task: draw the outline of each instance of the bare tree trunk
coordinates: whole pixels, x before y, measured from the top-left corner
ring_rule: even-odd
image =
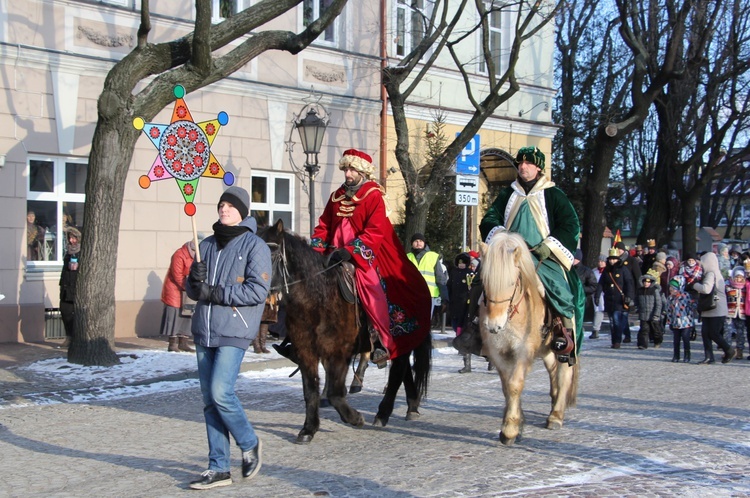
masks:
[[[658,156],[654,170],[654,178],[647,191],[647,203],[646,214],[643,225],[638,237],[641,242],[651,239],[657,240],[657,247],[666,242],[668,237],[667,230],[672,214],[673,187],[670,181],[670,169],[678,159],[677,155],[678,149],[675,138],[673,133],[669,133],[667,111],[663,106],[657,105],[656,109],[659,116],[659,129],[657,141]]]
[[[120,363],[114,351],[115,305],[115,271],[117,259],[120,219],[126,176],[138,134],[131,124],[132,119],[121,105],[109,108],[117,99],[112,99],[112,93],[105,90],[99,102],[100,113],[114,114],[114,120],[100,117],[93,138],[86,188],[87,196],[84,213],[86,228],[81,246],[81,265],[75,301],[75,337],[68,352],[69,361],[76,364],[106,366]]]
[[[609,177],[617,146],[618,140],[606,135],[604,127],[600,127],[593,154],[593,166],[587,180],[584,201],[584,214],[582,226],[581,249],[585,261],[596,261],[600,252],[602,238],[606,224],[605,205],[605,199],[608,189]]]
[[[695,212],[700,195],[694,195],[695,191],[691,191],[690,195],[682,199],[682,211],[681,215],[683,260],[685,255],[691,255],[699,259],[696,254],[697,248],[697,230]]]
[[[427,222],[427,216],[430,205],[427,203],[416,203],[411,197],[407,197],[405,204],[404,244],[408,251],[410,246],[409,243],[410,237],[415,233],[424,233]]]

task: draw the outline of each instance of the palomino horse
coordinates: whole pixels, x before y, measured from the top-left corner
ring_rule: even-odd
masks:
[[[346,377],[353,355],[361,349],[360,329],[357,319],[357,306],[348,302],[342,297],[337,280],[338,269],[327,268],[325,258],[310,247],[305,239],[284,230],[283,224],[280,220],[259,233],[272,250],[273,268],[272,288],[280,290],[286,303],[286,330],[295,349],[302,378],[306,412],[305,422],[297,437],[297,443],[309,443],[319,428],[320,384],[318,365],[321,361],[326,373],[327,400],[338,412],[343,422],[359,427],[364,425],[364,417],[350,406],[346,398]],[[410,353],[392,359],[386,391],[378,409],[373,425],[382,427],[386,425],[393,411],[396,395],[403,382],[407,399],[407,420],[418,419],[418,407],[427,390],[431,361],[432,338],[428,335],[413,352],[415,366],[410,365]]]
[[[552,333],[545,333],[545,305],[544,290],[535,270],[535,263],[521,235],[502,231],[491,239],[481,265],[481,275],[484,288],[484,298],[479,311],[480,329],[485,351],[499,372],[506,404],[499,441],[506,445],[512,445],[522,432],[524,420],[521,404],[521,396],[526,376],[535,358],[542,358],[549,375],[552,407],[545,426],[549,429],[561,429],[566,407],[575,406],[579,371],[578,364],[571,366],[567,363],[558,362],[555,352],[551,349]]]

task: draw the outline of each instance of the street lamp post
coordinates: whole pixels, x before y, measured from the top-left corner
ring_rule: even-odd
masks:
[[[318,157],[322,144],[325,131],[329,121],[327,116],[320,117],[316,108],[309,104],[302,109],[301,116],[307,108],[307,114],[302,118],[294,121],[294,125],[298,132],[303,149],[306,156],[305,161],[304,168],[308,175],[309,181],[309,203],[310,231],[311,237],[316,224],[315,216],[314,183],[315,177],[320,168],[318,161]]]

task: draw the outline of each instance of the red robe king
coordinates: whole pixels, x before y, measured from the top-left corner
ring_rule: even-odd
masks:
[[[381,185],[367,179],[351,197],[347,197],[347,188],[343,185],[332,194],[311,237],[311,246],[317,251],[326,254],[343,247],[351,254],[351,261],[356,267],[355,278],[358,293],[364,309],[392,358],[408,353],[416,348],[430,332],[430,314],[432,302],[426,282],[415,266],[407,258],[403,247],[387,217]],[[359,151],[349,150],[344,154],[354,153]]]

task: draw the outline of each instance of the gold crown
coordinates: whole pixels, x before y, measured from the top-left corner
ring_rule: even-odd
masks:
[[[647,247],[651,248],[652,247],[656,248],[656,243],[655,239],[648,239],[647,242]]]
[[[660,273],[656,270],[652,268],[647,271],[646,275],[653,277],[656,281],[658,281],[660,276]]]
[[[610,248],[608,253],[608,257],[613,258],[611,257],[618,258],[619,258],[619,254],[617,248],[611,247],[613,248]]]

